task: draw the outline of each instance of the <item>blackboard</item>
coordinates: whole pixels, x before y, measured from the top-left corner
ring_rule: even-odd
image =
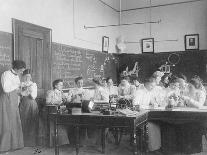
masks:
[[[12,34],[4,32],[1,32],[0,30],[0,75],[5,71],[11,68],[12,56]]]
[[[68,88],[76,86],[75,85],[74,79],[79,76],[82,76],[84,80],[84,85],[85,87],[90,86],[92,86],[92,79],[95,77],[101,77],[99,78],[111,76],[115,82],[117,81],[116,62],[112,54],[106,54],[99,51],[97,51],[70,46],[57,43],[52,43],[52,80],[59,79],[59,78],[64,80],[64,84],[65,88]]]
[[[139,78],[142,83],[146,78],[150,77],[153,73],[155,71],[162,65],[169,61],[168,60],[168,59],[171,54],[177,54],[179,57],[179,61],[175,66],[171,66],[171,70],[173,74],[178,74],[182,73],[187,76],[189,80],[192,76],[197,75],[201,77],[206,84],[207,82],[207,51],[205,50],[198,50],[194,51],[182,51],[168,52],[149,54],[121,54],[116,56],[119,58],[119,65],[118,74],[125,70],[128,65],[129,70],[131,70],[136,62],[138,62],[138,63],[141,68],[139,72]]]

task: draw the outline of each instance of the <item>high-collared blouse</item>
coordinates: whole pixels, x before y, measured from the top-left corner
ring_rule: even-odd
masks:
[[[144,86],[143,88],[135,91],[133,101],[133,105],[138,105],[141,107],[139,108],[145,109],[149,109],[149,105],[152,97],[152,92],[148,91]]]
[[[87,97],[85,97],[86,89],[81,88],[83,87],[79,88],[75,87],[77,88],[73,88],[69,90],[68,96],[69,96],[71,100],[70,101],[75,103],[79,103]]]
[[[1,82],[3,90],[5,93],[9,93],[19,88],[20,86],[20,81],[19,76],[14,72],[15,71],[11,69],[11,70],[6,71],[2,74],[1,78]]]
[[[162,92],[160,92],[158,93],[157,90],[160,90],[155,88],[151,90],[150,91],[145,88],[145,86],[142,87],[140,89],[136,90],[133,96],[133,105],[140,105],[141,108],[146,109],[150,108],[150,107],[152,104],[154,108],[160,107],[161,106],[165,106],[163,105],[164,103],[162,102],[166,101],[163,99],[165,99],[165,95],[164,93],[161,97],[159,94],[160,93]]]
[[[117,86],[111,86],[106,88],[108,88],[109,95],[118,95],[118,90]]]
[[[94,90],[94,101],[100,101],[109,102],[109,95],[108,91],[105,91],[107,90],[102,87],[98,87],[98,88]]]
[[[134,85],[128,84],[124,87],[120,85],[119,84],[118,91],[118,95],[121,96],[122,96],[127,99],[133,99],[134,91],[135,93],[136,87]]]
[[[206,99],[206,95],[205,91],[201,90],[196,90],[194,94],[190,94],[189,92],[188,96],[184,99],[187,99],[185,101],[190,103],[190,104],[199,108],[203,106],[204,106],[205,101]]]
[[[63,101],[61,100],[65,97],[63,93],[63,92],[57,89],[52,89],[54,90],[50,90],[47,92],[46,99],[46,104],[55,104],[60,105]]]

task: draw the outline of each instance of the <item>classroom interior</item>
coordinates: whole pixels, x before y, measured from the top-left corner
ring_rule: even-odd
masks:
[[[148,78],[158,69],[164,72],[176,74],[183,73],[189,80],[196,74],[203,80],[203,84],[206,90],[207,83],[207,0],[101,0],[0,0],[0,68],[0,73],[10,69],[13,60],[21,60],[25,61],[27,67],[32,70],[32,78],[37,84],[37,96],[36,100],[38,104],[40,117],[44,117],[44,110],[46,92],[52,88],[52,82],[57,79],[63,79],[64,87],[63,91],[66,93],[72,88],[76,86],[74,79],[80,76],[83,77],[84,85],[84,89],[93,90],[92,78],[104,78],[111,77],[117,87],[120,82],[120,76],[125,72],[131,72],[137,75],[140,83],[144,83],[145,79]],[[32,154],[47,155],[53,154],[58,155],[54,145],[51,147],[48,143],[48,134],[45,129],[38,137],[38,145],[34,147],[25,147],[22,149],[6,152],[0,152],[0,154],[19,155],[28,155]],[[130,133],[121,133],[122,139],[118,146],[114,139],[106,139],[105,154],[110,155],[127,155],[133,154],[134,149],[130,141]],[[91,143],[86,140],[79,150],[80,155],[94,155],[104,154],[100,145],[86,145]],[[202,136],[198,151],[195,149],[189,154],[198,155],[203,155],[207,154],[207,140],[204,134]],[[72,154],[77,154],[76,146],[72,144],[60,146],[59,155]],[[188,148],[184,148],[184,153],[177,151],[169,153],[173,155],[188,154]],[[46,121],[41,120],[39,126],[46,129],[49,121],[45,119]],[[159,152],[148,152],[144,154],[151,155],[162,154]],[[165,134],[168,132],[166,128]]]

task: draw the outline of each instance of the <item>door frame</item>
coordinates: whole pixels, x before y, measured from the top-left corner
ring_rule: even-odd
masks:
[[[47,60],[43,59],[43,63],[47,63],[43,67],[46,65],[48,66],[46,67],[49,73],[49,75],[43,75],[43,84],[44,82],[49,80],[49,83],[45,84],[43,89],[45,89],[45,91],[51,89],[52,77],[52,29],[44,27],[30,23],[20,20],[13,18],[12,19],[12,23],[13,41],[13,60],[17,60],[20,59],[19,54],[20,56],[19,47],[19,40],[20,32],[18,31],[22,31],[22,35],[23,34],[27,36],[31,36],[35,38],[42,39],[44,39],[44,35],[41,34],[43,33],[47,33],[48,36],[49,34],[49,42],[46,43],[46,45],[42,44],[48,48],[49,49],[46,51],[44,50],[45,48],[43,47],[43,56],[45,58],[47,58]],[[31,26],[33,30],[37,29],[39,31],[41,28],[42,33],[39,33],[39,34],[35,32],[35,33],[29,30],[24,30],[23,27],[29,29]],[[47,51],[49,52],[48,54]]]

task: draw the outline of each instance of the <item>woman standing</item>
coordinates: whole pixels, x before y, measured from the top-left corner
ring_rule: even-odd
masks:
[[[20,101],[20,106],[19,106],[21,122],[22,122],[22,128],[24,140],[24,146],[35,146],[36,144],[36,140],[38,128],[38,108],[37,103],[35,100],[35,99],[37,96],[37,87],[36,83],[32,82],[31,79],[32,79],[31,77],[30,70],[28,69],[23,72],[23,81],[21,84],[21,93],[22,97]]]
[[[26,66],[25,62],[24,62],[20,60],[14,60],[12,64],[12,69],[4,72],[1,77],[2,93],[1,91],[0,98],[0,152],[5,152],[11,150],[19,149],[24,147],[22,129],[18,105],[19,102],[18,97],[20,85],[20,81],[19,77],[23,72],[25,70]]]

